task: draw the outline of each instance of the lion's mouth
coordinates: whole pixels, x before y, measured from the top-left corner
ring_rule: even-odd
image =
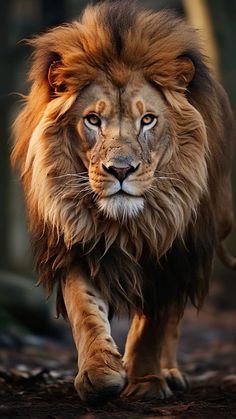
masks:
[[[111,195],[109,195],[109,199],[111,197],[117,196],[124,197],[139,197],[138,195],[134,195],[127,192],[121,189],[122,190],[120,190],[117,192]]]
[[[139,198],[141,197],[142,199],[142,195],[138,195],[127,192],[125,190],[121,189],[120,190],[111,194],[106,196],[105,198],[111,198],[116,196],[117,197],[122,197],[120,198],[124,197]]]

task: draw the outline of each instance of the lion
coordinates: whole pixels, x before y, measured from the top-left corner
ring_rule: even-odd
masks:
[[[215,81],[201,52],[201,44],[195,29],[169,11],[152,12],[140,9],[131,2],[104,2],[86,8],[80,20],[54,28],[30,41],[34,49],[30,78],[32,88],[15,123],[15,144],[12,157],[13,165],[18,165],[25,192],[31,236],[40,283],[46,287],[49,295],[56,284],[58,288],[57,310],[69,319],[78,355],[78,373],[75,379],[75,387],[81,399],[92,403],[120,395],[138,399],[171,397],[173,390],[187,390],[188,381],[184,373],[179,369],[176,356],[181,320],[188,299],[199,310],[207,293],[215,252],[227,264],[235,268],[235,259],[227,253],[223,241],[232,229],[233,219],[230,168],[233,150],[234,123],[227,96],[220,84]],[[114,314],[128,312],[132,317],[123,360],[111,335],[110,320]]]

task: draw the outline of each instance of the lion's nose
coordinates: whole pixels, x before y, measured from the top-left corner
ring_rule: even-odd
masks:
[[[121,184],[130,174],[135,172],[138,169],[139,165],[136,166],[136,167],[132,165],[127,165],[129,166],[124,167],[108,166],[108,167],[103,164],[103,169],[108,173],[112,175],[120,181]]]

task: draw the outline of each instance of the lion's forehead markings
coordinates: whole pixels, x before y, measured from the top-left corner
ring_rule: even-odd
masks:
[[[144,111],[144,106],[142,101],[141,100],[137,100],[136,105],[137,108],[141,116],[143,115]]]
[[[104,75],[100,77],[99,81],[91,84],[88,90],[91,101],[90,105],[88,104],[87,110],[96,112],[103,117],[107,118],[107,123],[111,122],[124,123],[126,119],[133,123],[146,112],[150,112],[155,114],[158,116],[165,108],[165,103],[160,93],[141,78],[140,74],[132,75],[132,79],[121,89],[116,86]]]
[[[99,100],[96,106],[96,109],[97,113],[102,114],[105,110],[107,105],[105,101],[103,100]]]
[[[145,80],[142,84],[141,82],[138,87],[134,85],[134,90],[133,88],[133,84],[132,82],[128,85],[124,95],[123,96],[123,103],[126,104],[124,108],[128,115],[136,119],[141,117],[145,113],[149,112],[154,114],[158,116],[161,113],[165,110],[165,103],[159,91],[151,86],[149,86]]]

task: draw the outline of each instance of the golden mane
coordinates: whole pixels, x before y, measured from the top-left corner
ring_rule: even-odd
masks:
[[[201,304],[207,290],[214,251],[231,229],[232,215],[224,213],[219,202],[219,191],[224,189],[223,180],[228,179],[228,166],[232,153],[231,142],[225,149],[226,129],[223,124],[226,113],[230,114],[227,98],[217,83],[212,79],[203,56],[196,31],[169,11],[147,12],[122,2],[105,2],[97,6],[87,8],[79,21],[53,29],[30,42],[35,49],[30,77],[32,87],[24,107],[15,124],[16,142],[12,157],[13,165],[18,164],[24,186],[29,214],[29,221],[40,279],[50,293],[55,282],[62,279],[71,266],[81,264],[115,311],[128,304],[153,312],[157,304],[161,310],[174,302],[181,313],[188,297],[197,307]],[[158,195],[149,196],[149,206],[146,212],[122,224],[109,220],[102,222],[99,213],[86,198],[81,198],[79,205],[75,205],[75,197],[79,191],[63,190],[64,207],[60,206],[61,176],[85,170],[71,138],[70,121],[70,109],[84,87],[97,78],[104,71],[115,85],[122,86],[133,72],[141,72],[147,81],[161,90],[169,107],[169,116],[171,123],[171,135],[178,138],[180,151],[165,169],[179,174],[178,179],[167,182],[164,189],[159,188]],[[188,84],[187,73],[193,63],[195,74]],[[232,132],[232,121],[227,119],[227,129]],[[155,290],[150,276],[155,277]],[[189,137],[196,140],[187,144]],[[34,162],[35,152],[40,157]],[[53,82],[48,82],[49,72]],[[175,282],[171,279],[174,272]]]

